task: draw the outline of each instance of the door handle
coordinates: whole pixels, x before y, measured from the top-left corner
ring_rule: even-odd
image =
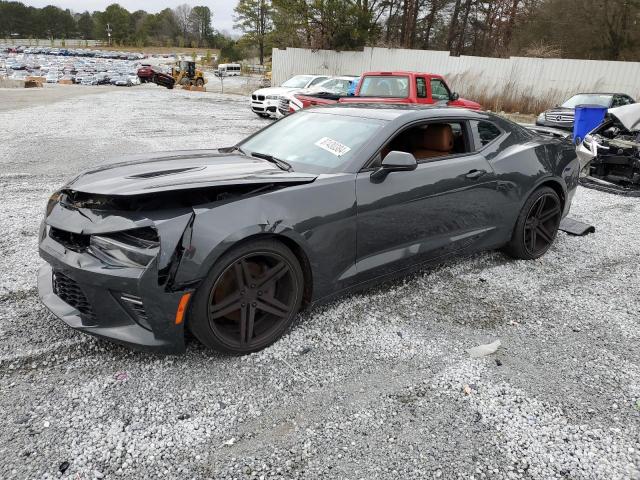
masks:
[[[473,179],[477,179],[486,174],[486,170],[483,170],[473,169],[466,174],[466,178]]]

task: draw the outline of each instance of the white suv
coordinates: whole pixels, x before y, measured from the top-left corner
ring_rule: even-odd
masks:
[[[270,87],[257,90],[251,95],[251,108],[253,112],[262,117],[267,118],[275,118],[280,98],[284,94],[309,88],[325,80],[330,77],[324,75],[296,75],[285,82],[279,87]]]

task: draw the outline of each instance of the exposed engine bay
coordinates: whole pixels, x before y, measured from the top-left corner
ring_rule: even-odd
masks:
[[[583,142],[577,146],[577,151],[581,164],[582,177],[580,182],[584,185],[607,190],[617,193],[640,195],[640,104],[633,104],[622,107],[610,109],[603,123],[586,136]]]

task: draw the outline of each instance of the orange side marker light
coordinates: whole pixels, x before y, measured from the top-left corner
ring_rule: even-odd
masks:
[[[191,293],[185,293],[181,298],[176,312],[175,323],[177,326],[183,323],[184,318],[187,308],[187,306],[191,296]]]

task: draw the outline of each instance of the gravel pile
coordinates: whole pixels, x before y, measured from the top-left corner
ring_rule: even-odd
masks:
[[[574,202],[573,217],[596,224],[597,234],[578,239],[561,233],[551,252],[533,262],[512,261],[496,251],[462,259],[304,313],[285,338],[262,352],[245,357],[227,357],[208,351],[193,340],[183,357],[164,357],[135,352],[73,332],[45,311],[37,299],[34,276],[41,262],[36,253],[37,228],[48,194],[67,177],[120,153],[228,145],[267,123],[251,114],[246,98],[145,88],[134,91],[111,91],[62,99],[55,103],[0,110],[0,191],[4,201],[0,216],[0,396],[0,478],[190,478],[481,479],[640,479],[640,311],[639,236],[640,202],[580,188]],[[472,360],[466,349],[499,339],[502,345],[494,355]]]

